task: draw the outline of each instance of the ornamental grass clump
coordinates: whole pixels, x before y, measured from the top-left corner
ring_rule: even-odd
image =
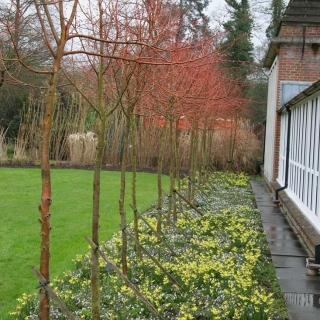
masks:
[[[5,128],[1,127],[0,128],[0,163],[6,162],[7,158],[8,143],[5,134],[6,136],[6,132]]]
[[[167,276],[150,258],[144,255],[142,260],[138,259],[134,243],[130,243],[128,254],[129,269],[128,278],[148,300],[159,313],[158,317],[154,315],[129,287],[125,285],[112,268],[102,260],[100,261],[101,319],[175,319],[179,320],[204,319],[224,320],[233,319],[245,320],[288,319],[284,301],[276,277],[265,235],[263,230],[259,211],[253,207],[253,197],[247,176],[243,174],[215,173],[206,177],[206,183],[198,182],[203,192],[195,193],[194,201],[206,214],[201,216],[187,205],[180,206],[177,220],[169,226],[164,222],[162,242],[141,219],[139,222],[140,242],[172,277],[174,281]],[[54,281],[52,286],[72,313],[80,319],[90,319],[90,255],[79,255],[74,259],[75,270]],[[102,246],[102,251],[120,267],[121,249],[121,230]],[[14,319],[37,319],[36,310],[31,308],[34,304],[21,303],[11,314]],[[157,224],[157,209],[151,209],[142,215],[154,229]],[[64,319],[57,307],[53,307],[51,313],[52,319]],[[126,231],[133,234],[132,226],[127,226]],[[181,192],[187,191],[187,185],[183,185]],[[27,297],[29,301],[36,301],[36,297]],[[168,250],[168,243],[175,252]],[[202,209],[200,203],[206,203]]]
[[[70,153],[70,158],[72,163],[80,165],[92,165],[95,159],[97,140],[96,134],[91,132],[86,133],[80,133],[70,134],[68,138],[69,147]]]

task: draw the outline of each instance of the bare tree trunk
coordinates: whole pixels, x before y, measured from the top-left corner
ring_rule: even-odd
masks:
[[[193,187],[191,191],[191,199],[193,199],[195,194],[195,186],[196,180],[195,182],[196,176],[196,172],[198,171],[199,167],[198,168],[199,158],[198,152],[199,148],[199,136],[198,125],[196,125],[195,134],[194,133],[193,156],[193,166],[192,173],[193,171],[192,181]]]
[[[194,150],[194,131],[195,130],[191,129],[190,139],[190,143],[189,160],[189,164],[188,173],[189,177],[188,186],[188,199],[190,202],[191,198],[193,178],[193,174]]]
[[[125,189],[126,177],[125,179],[126,169],[127,151],[130,131],[131,121],[131,113],[128,109],[126,116],[126,125],[124,139],[123,150],[123,154],[121,166],[121,185],[120,190],[119,209],[121,220],[121,224],[122,228],[126,228],[127,223],[126,214],[124,207],[125,197]],[[122,252],[121,256],[122,266],[122,271],[125,276],[128,272],[127,261],[127,236],[125,232],[122,232]]]
[[[173,211],[174,193],[173,191],[175,187],[175,144],[174,137],[173,120],[173,116],[170,116],[169,123],[169,127],[170,147],[170,194],[167,217],[167,226],[171,226],[171,216]]]
[[[178,127],[179,121],[177,122],[176,135],[176,175],[177,185],[179,192],[181,189],[181,185],[180,172],[181,164],[179,148],[179,134]],[[182,201],[181,197],[176,198],[176,193],[174,193],[175,197],[175,201],[176,205],[175,210],[177,210],[177,205],[179,205],[179,209],[181,213],[182,209]]]
[[[39,220],[41,224],[41,243],[40,266],[40,271],[43,277],[50,282],[50,233],[51,227],[50,225],[51,185],[49,157],[50,147],[50,136],[52,125],[52,119],[54,107],[55,96],[58,80],[58,76],[67,40],[69,35],[69,31],[76,12],[78,0],[74,1],[69,19],[61,20],[64,16],[63,7],[59,5],[59,15],[61,28],[59,37],[51,18],[47,3],[40,2],[33,0],[37,14],[39,20],[44,33],[45,41],[51,49],[53,60],[52,68],[50,72],[50,77],[48,90],[46,98],[46,104],[44,116],[41,126],[42,141],[41,142],[41,164],[42,190],[41,201],[39,208],[41,216]],[[39,320],[49,320],[50,316],[50,299],[43,286],[39,291]],[[40,8],[42,5],[46,17],[48,18],[49,26],[55,34],[56,47],[55,51],[51,46],[47,31],[47,27]]]
[[[207,155],[206,165],[208,165],[208,166],[213,164],[212,161],[213,158],[212,153],[212,146],[214,137],[213,133],[214,133],[213,129],[209,129],[208,134],[208,140],[206,153]]]
[[[179,130],[178,132],[179,119],[178,119],[174,128],[174,135],[173,133],[174,139],[174,156],[175,162],[174,173],[175,185],[177,185],[179,190],[180,190],[180,168],[179,149]],[[177,201],[176,194],[177,193],[173,192],[173,220],[177,222]]]
[[[97,137],[98,138],[96,150],[96,157],[94,169],[93,194],[92,229],[92,240],[99,248],[99,229],[100,207],[101,174],[102,163],[104,151],[105,142],[106,122],[104,117],[101,117],[100,120],[99,131]],[[92,309],[92,319],[100,319],[100,305],[99,282],[99,256],[96,249],[91,249],[91,287]]]
[[[41,133],[42,137],[41,146],[41,165],[42,189],[41,202],[39,206],[40,213],[41,233],[40,231],[41,239],[40,270],[41,273],[46,280],[50,282],[50,232],[51,228],[50,223],[50,219],[51,215],[50,211],[51,199],[51,183],[49,159],[50,149],[50,134],[52,126],[52,118],[54,106],[55,95],[58,79],[58,73],[61,65],[61,61],[63,54],[64,43],[61,48],[58,48],[57,57],[54,61],[53,68],[53,72],[50,78],[49,86],[46,100],[46,104],[44,118],[41,124]],[[50,300],[45,288],[40,288],[39,293],[40,304],[39,309],[39,320],[49,320],[50,306]]]
[[[233,170],[234,162],[234,157],[235,143],[237,132],[237,125],[236,116],[234,120],[232,120],[230,128],[230,134],[229,151],[228,168],[228,170],[232,171]],[[234,132],[233,129],[233,121],[235,123]]]
[[[161,143],[159,152],[158,163],[157,178],[158,176],[158,197],[157,218],[157,231],[160,235],[161,232],[162,226],[162,208],[163,204],[162,189],[162,169],[163,165],[164,153],[166,143],[167,131],[167,121],[166,119],[164,125],[163,130],[161,136]]]
[[[99,229],[100,207],[101,174],[102,163],[104,154],[106,127],[106,122],[108,115],[105,108],[104,93],[104,76],[106,70],[102,56],[104,49],[104,44],[100,43],[99,49],[101,56],[99,59],[99,70],[97,74],[98,86],[97,99],[98,97],[98,107],[97,109],[100,123],[99,124],[98,138],[96,150],[96,156],[94,172],[93,191],[92,226],[92,240],[96,245],[98,247],[91,249],[91,299],[92,319],[96,320],[100,319],[100,303],[99,280],[99,257],[98,253],[99,243]],[[102,39],[103,33],[103,23],[104,25],[103,16],[102,4],[99,0],[98,7],[99,5],[99,34]]]
[[[211,165],[211,159],[212,159],[211,155],[213,135],[213,131],[211,129],[207,129],[206,147],[205,154],[205,168],[210,165]]]
[[[201,145],[201,152],[200,167],[200,172],[207,164],[207,157],[206,153],[207,145],[207,133],[208,131],[206,127],[205,127],[202,132]]]
[[[135,210],[134,211],[134,232],[135,238],[138,244],[136,247],[138,257],[141,262],[142,258],[142,255],[140,245],[139,237],[138,216],[137,210],[136,189],[136,174],[137,164],[136,143],[136,117],[133,113],[133,108],[130,108],[131,116],[131,127],[132,139],[131,143],[132,149],[132,198],[132,204]]]

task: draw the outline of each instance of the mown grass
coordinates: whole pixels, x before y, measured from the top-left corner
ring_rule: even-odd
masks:
[[[11,168],[0,168],[0,286],[0,319],[5,319],[7,312],[17,304],[16,299],[23,293],[34,293],[38,282],[31,270],[32,266],[39,267],[40,244],[39,230],[40,231],[38,206],[40,202],[41,192],[41,177],[39,169]],[[55,169],[52,172],[52,190],[51,223],[52,227],[51,238],[51,278],[61,276],[64,272],[72,268],[72,260],[78,254],[82,254],[88,252],[88,246],[84,236],[91,236],[92,188],[93,172],[85,170]],[[120,218],[118,204],[120,189],[120,172],[104,171],[102,175],[101,204],[101,221],[100,226],[101,240],[108,240],[119,228]],[[157,178],[155,174],[139,173],[137,179],[137,195],[138,211],[143,212],[157,196]],[[133,214],[129,206],[131,202],[131,194],[128,190],[126,205],[128,220],[132,220]],[[164,176],[164,190],[168,185],[168,177]],[[128,184],[130,191],[130,173],[127,174]]]

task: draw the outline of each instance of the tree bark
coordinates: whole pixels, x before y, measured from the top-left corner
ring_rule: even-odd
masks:
[[[199,168],[198,167],[198,161],[199,157],[198,153],[199,147],[199,137],[198,124],[196,124],[195,132],[194,136],[193,153],[193,167],[192,172],[193,174],[191,178],[193,187],[191,191],[191,199],[193,199],[195,194],[195,186],[196,180],[195,182],[196,177],[196,173]]]
[[[125,197],[125,192],[126,176],[125,178],[126,171],[127,155],[129,136],[130,132],[131,120],[131,114],[130,110],[127,110],[126,119],[126,125],[124,138],[123,155],[121,166],[121,185],[120,190],[119,209],[121,220],[121,224],[122,228],[126,228],[127,223],[126,214],[124,207]],[[125,232],[122,232],[122,252],[121,256],[122,266],[122,271],[125,276],[128,272],[127,259],[127,236]]]
[[[170,146],[170,167],[169,171],[170,179],[170,191],[169,195],[170,195],[168,207],[167,220],[167,226],[170,227],[171,223],[171,216],[173,212],[174,194],[173,190],[175,189],[175,145],[174,136],[173,121],[173,117],[174,116],[170,115],[169,122],[169,126]]]
[[[41,229],[40,233],[41,237],[40,271],[44,278],[48,281],[50,281],[50,233],[51,227],[50,222],[51,212],[50,214],[51,196],[51,182],[49,158],[50,152],[50,135],[52,124],[52,117],[55,99],[55,95],[58,79],[58,73],[61,65],[61,61],[63,54],[63,49],[58,50],[57,58],[54,61],[52,74],[50,78],[49,86],[46,100],[46,104],[44,118],[41,124],[41,134],[42,138],[41,143],[41,166],[42,188],[41,201],[39,206]],[[49,320],[50,306],[50,300],[45,288],[39,288],[39,295],[40,304],[39,309],[39,320]]]
[[[161,234],[162,228],[162,208],[163,204],[162,189],[162,172],[164,153],[166,143],[167,131],[167,120],[165,120],[165,121],[161,137],[161,143],[159,152],[158,165],[157,173],[158,187],[158,195],[157,216],[157,230],[158,234]]]
[[[189,177],[188,184],[188,198],[189,202],[191,200],[192,186],[193,180],[192,182],[193,176],[193,172],[194,152],[194,131],[192,127],[190,135],[190,143],[189,160],[189,164],[188,173]]]
[[[131,154],[132,156],[132,204],[135,209],[134,212],[134,232],[135,238],[138,244],[136,247],[138,259],[141,261],[142,259],[142,255],[140,245],[139,237],[138,216],[137,210],[136,189],[136,174],[137,164],[136,143],[136,117],[133,113],[133,108],[130,108],[131,116],[131,124],[132,142],[131,140],[132,150]]]
[[[99,248],[99,230],[100,208],[100,201],[101,179],[101,173],[102,163],[104,152],[105,141],[106,123],[105,117],[101,117],[100,120],[99,130],[97,138],[98,138],[96,150],[96,157],[94,169],[93,194],[93,200],[92,223],[92,240]],[[99,282],[99,257],[96,248],[91,250],[91,288],[92,310],[92,319],[100,319],[100,305]]]

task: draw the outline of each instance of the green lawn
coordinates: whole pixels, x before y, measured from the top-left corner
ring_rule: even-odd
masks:
[[[41,177],[39,169],[0,168],[0,271],[0,319],[5,319],[5,315],[16,305],[16,300],[24,292],[28,293],[35,292],[38,281],[31,270],[32,266],[39,267],[40,239],[39,233],[40,229],[38,207],[41,195]],[[51,238],[51,279],[72,268],[72,260],[76,255],[88,252],[88,247],[85,237],[91,235],[92,188],[93,172],[85,170],[59,169],[52,169],[52,190],[51,223],[52,227]],[[102,175],[101,206],[101,220],[100,227],[101,240],[109,239],[115,231],[119,230],[120,218],[118,204],[120,189],[120,172],[104,171]],[[157,197],[157,178],[155,174],[139,173],[137,180],[137,195],[139,212],[144,212]],[[132,221],[133,213],[129,206],[131,202],[131,173],[127,177],[127,209],[128,221]],[[164,176],[165,190],[169,183],[168,177]]]

